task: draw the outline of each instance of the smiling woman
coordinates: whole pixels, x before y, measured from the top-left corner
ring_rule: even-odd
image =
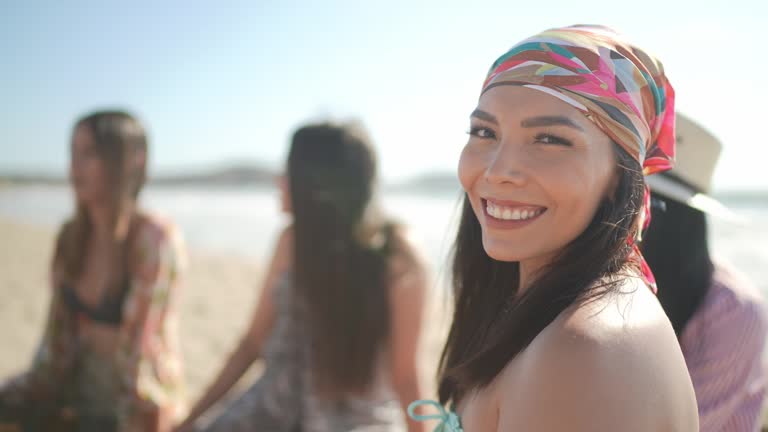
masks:
[[[546,31],[519,44],[494,62],[471,119],[470,136],[459,162],[459,177],[466,194],[455,249],[453,272],[455,300],[454,319],[442,358],[439,385],[440,402],[452,405],[457,411],[443,415],[446,430],[693,431],[698,430],[695,397],[674,332],[654,295],[654,281],[634,243],[646,218],[644,175],[669,168],[674,149],[674,94],[658,62],[603,27],[577,26]]]
[[[462,154],[459,170],[460,180],[475,213],[487,229],[483,231],[483,242],[486,251],[492,258],[503,261],[523,261],[523,266],[532,262],[531,257],[545,262],[564,245],[575,239],[589,224],[600,201],[608,197],[609,188],[615,189],[618,171],[614,162],[613,144],[610,139],[574,108],[542,92],[522,87],[497,86],[486,92],[471,117],[470,139]],[[526,267],[521,274],[525,278],[536,269]]]

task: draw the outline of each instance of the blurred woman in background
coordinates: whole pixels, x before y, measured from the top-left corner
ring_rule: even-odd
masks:
[[[176,301],[185,257],[180,233],[173,224],[139,209],[138,197],[145,181],[148,147],[144,129],[137,119],[123,111],[99,111],[83,117],[75,124],[71,144],[70,180],[75,194],[75,215],[60,229],[53,257],[51,274],[52,296],[45,332],[32,365],[26,373],[7,382],[0,391],[1,421],[16,423],[24,430],[54,430],[140,432],[168,432],[177,418],[184,413],[183,373],[176,332]]]
[[[648,179],[654,202],[651,225],[643,240],[642,249],[658,283],[658,297],[671,321],[680,343],[696,394],[702,432],[726,431],[741,432],[755,431],[759,429],[766,388],[766,375],[762,360],[768,323],[763,299],[759,291],[731,266],[711,258],[709,250],[706,213],[732,221],[735,217],[729,210],[709,196],[714,169],[722,146],[715,137],[685,116],[677,114],[677,148],[675,169]]]
[[[190,430],[196,419],[221,398],[259,357],[264,360],[264,372],[259,380],[204,430],[211,431],[350,431],[354,430],[403,431],[405,406],[421,396],[417,359],[426,286],[425,268],[403,230],[384,215],[375,200],[376,164],[374,151],[359,127],[320,124],[301,127],[294,133],[288,157],[286,175],[281,181],[283,211],[292,215],[292,223],[280,233],[251,324],[222,370],[178,430]],[[409,423],[409,431],[421,430],[419,424]]]

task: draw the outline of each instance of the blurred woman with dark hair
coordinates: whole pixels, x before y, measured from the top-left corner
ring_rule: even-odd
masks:
[[[302,127],[293,135],[285,176],[281,182],[283,210],[293,216],[291,225],[280,234],[251,325],[209,389],[192,410],[181,430],[188,430],[197,418],[226,393],[256,359],[263,358],[266,367],[260,379],[205,430],[210,431],[349,431],[358,430],[403,431],[405,406],[420,395],[417,355],[426,286],[425,267],[402,229],[385,216],[375,200],[376,172],[375,154],[367,138],[358,127],[319,124]],[[409,431],[421,430],[419,424],[410,423]]]
[[[706,214],[732,220],[735,215],[708,195],[714,170],[721,148],[720,142],[711,134],[685,116],[677,114],[677,162],[674,169],[649,180],[654,202],[652,216],[653,222],[643,240],[642,249],[658,283],[658,297],[671,322],[680,342],[696,393],[702,432],[726,431],[743,432],[758,430],[766,391],[766,375],[762,361],[768,323],[762,295],[735,269],[721,261],[715,261],[710,257]]]
[[[170,430],[174,422],[184,411],[183,371],[176,331],[176,301],[185,254],[180,234],[173,224],[139,209],[138,197],[146,178],[147,140],[143,126],[130,114],[120,111],[99,111],[82,118],[75,125],[71,143],[70,179],[75,193],[76,215],[61,228],[53,257],[51,277],[53,293],[45,332],[30,371],[7,382],[0,391],[3,421],[15,419],[24,430],[66,430],[64,424],[78,431],[158,432]]]

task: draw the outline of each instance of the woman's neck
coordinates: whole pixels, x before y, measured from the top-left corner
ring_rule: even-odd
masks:
[[[545,268],[554,258],[554,254],[548,254],[548,255],[536,257],[519,261],[519,278],[518,295],[524,293],[534,280],[538,272]]]
[[[87,210],[92,226],[95,239],[99,242],[107,242],[120,241],[126,238],[130,226],[131,216],[134,210],[134,205],[125,203],[119,211],[109,206],[99,205],[90,205]]]

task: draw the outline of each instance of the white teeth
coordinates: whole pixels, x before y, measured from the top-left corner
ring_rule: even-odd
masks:
[[[491,216],[497,219],[508,220],[525,220],[533,218],[541,214],[542,210],[538,209],[534,210],[504,207],[500,206],[496,206],[488,202],[486,208],[487,213]]]

